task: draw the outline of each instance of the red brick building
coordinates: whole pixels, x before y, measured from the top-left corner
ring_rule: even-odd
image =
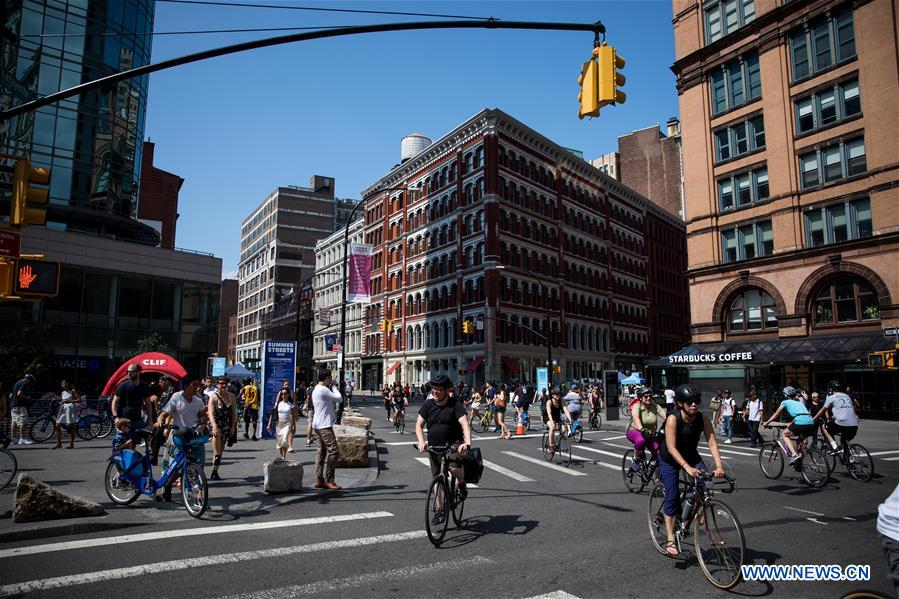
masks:
[[[143,144],[140,191],[139,198],[138,220],[157,228],[161,233],[161,247],[173,249],[175,245],[176,226],[178,215],[178,196],[184,179],[178,176],[153,166],[155,147],[155,143],[146,140]]]
[[[456,378],[463,369],[466,382],[534,380],[536,367],[546,365],[547,349],[542,333],[551,331],[553,358],[561,366],[561,380],[598,379],[604,369],[639,370],[646,357],[679,348],[687,339],[687,289],[672,278],[686,267],[684,222],[498,109],[486,109],[398,166],[365,191],[365,239],[373,245],[372,303],[365,312],[366,329],[362,363],[364,380],[419,383],[441,372]],[[474,333],[462,333],[464,321],[475,323]],[[388,331],[380,331],[382,321],[389,320]]]
[[[224,279],[221,284],[220,309],[219,314],[218,335],[217,352],[219,356],[227,356],[230,363],[235,361],[234,355],[229,348],[232,333],[230,319],[237,315],[238,307],[238,296],[239,282],[235,279]]]

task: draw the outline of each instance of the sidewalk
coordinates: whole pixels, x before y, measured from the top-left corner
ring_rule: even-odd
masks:
[[[105,492],[103,482],[112,437],[86,442],[76,438],[75,449],[52,449],[54,442],[24,446],[10,446],[18,461],[19,474],[25,473],[64,493],[97,502],[109,513],[105,516],[19,524],[11,522],[15,496],[15,481],[0,493],[0,542],[6,542],[175,522],[201,525],[205,522],[219,523],[266,515],[281,506],[309,500],[328,501],[331,497],[372,485],[378,476],[378,446],[373,436],[369,435],[369,466],[364,468],[336,468],[336,483],[345,489],[339,492],[313,489],[315,446],[305,447],[305,434],[295,437],[295,453],[288,455],[288,459],[302,462],[304,469],[303,483],[306,488],[300,493],[268,495],[263,492],[263,463],[278,456],[274,439],[246,440],[239,434],[238,442],[224,453],[220,470],[223,481],[209,481],[209,506],[202,519],[196,520],[189,516],[175,488],[172,503],[160,503],[147,496],[142,496],[129,506],[117,506],[111,502]],[[207,445],[207,477],[211,469],[212,449]],[[153,474],[160,476],[160,468],[156,466]]]

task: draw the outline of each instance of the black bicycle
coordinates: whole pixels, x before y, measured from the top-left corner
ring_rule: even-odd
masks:
[[[589,425],[591,430],[596,431],[601,430],[603,421],[601,413],[599,407],[590,412],[589,417]]]
[[[395,431],[400,434],[404,434],[405,426],[405,409],[397,411],[394,418]]]
[[[465,498],[466,494],[449,470],[449,454],[456,451],[458,446],[432,446],[427,448],[428,452],[432,454],[440,460],[440,473],[432,479],[427,496],[426,515],[426,529],[429,540],[437,547],[441,543],[447,531],[450,513],[457,528],[461,526]]]
[[[833,451],[823,435],[814,440],[813,445],[828,461],[831,473],[835,470],[837,458],[839,457],[840,461],[846,469],[851,478],[863,482],[870,481],[874,473],[874,463],[869,451],[863,446],[857,443],[850,443],[844,440],[842,433],[836,432],[831,436],[840,435],[840,445],[838,451]]]
[[[635,449],[628,449],[622,457],[622,473],[625,485],[629,491],[636,494],[641,492],[647,485],[658,480],[657,472],[658,460],[657,454],[650,452],[650,456],[647,461],[644,451],[637,455]],[[654,444],[659,437],[657,432],[647,434],[647,444]]]

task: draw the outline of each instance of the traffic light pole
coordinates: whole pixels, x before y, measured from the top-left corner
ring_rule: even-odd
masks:
[[[0,111],[0,123],[11,118],[86,92],[140,76],[174,67],[222,56],[260,48],[304,41],[360,34],[431,29],[502,29],[576,31],[593,32],[595,36],[606,31],[600,21],[591,24],[546,22],[502,21],[490,18],[481,20],[435,21],[392,23],[347,27],[339,27],[273,37],[216,48],[155,63],[120,72],[64,90]]]
[[[346,346],[345,342],[346,328],[346,311],[348,296],[348,286],[347,267],[349,236],[350,227],[353,222],[354,216],[359,207],[365,203],[366,199],[363,199],[356,203],[349,216],[348,221],[345,227],[344,238],[344,246],[342,270],[342,282],[343,289],[341,311],[340,333],[339,370],[339,380],[340,386],[339,390],[345,404],[347,400],[345,396],[345,368]]]

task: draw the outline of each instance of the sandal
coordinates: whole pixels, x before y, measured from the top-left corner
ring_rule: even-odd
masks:
[[[665,548],[665,553],[668,557],[675,558],[679,556],[680,554],[677,547],[677,543],[674,541],[667,541]],[[669,550],[674,550],[673,553]]]

